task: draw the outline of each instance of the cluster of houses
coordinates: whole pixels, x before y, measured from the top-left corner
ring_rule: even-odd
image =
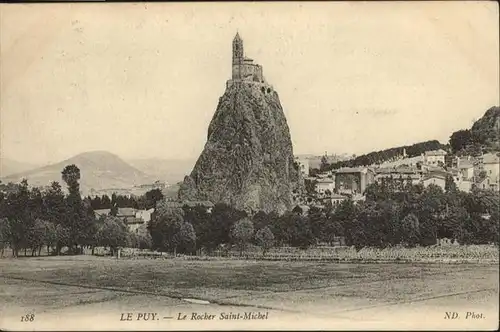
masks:
[[[296,159],[303,176],[306,181],[314,182],[315,197],[296,195],[295,200],[300,207],[304,209],[306,205],[322,205],[329,201],[334,207],[350,196],[355,202],[364,200],[364,193],[367,186],[373,183],[383,183],[389,181],[403,185],[410,183],[415,184],[422,184],[427,188],[430,184],[437,185],[445,191],[446,177],[450,175],[459,190],[470,192],[473,186],[483,189],[499,191],[500,158],[498,153],[488,153],[476,158],[469,156],[460,157],[448,156],[446,151],[440,149],[433,151],[429,151],[419,156],[408,158],[405,153],[397,160],[380,164],[358,167],[347,167],[319,174],[315,177],[309,177],[309,166],[307,161]]]
[[[116,217],[122,220],[127,226],[130,231],[137,233],[140,226],[145,225],[152,219],[154,212],[154,208],[146,210],[142,210],[133,208],[118,208],[116,213]],[[111,209],[95,209],[94,213],[97,219],[111,214]]]
[[[130,231],[133,232],[138,233],[141,226],[147,226],[149,221],[154,220],[156,211],[155,208],[144,210],[132,208],[118,208],[115,216],[123,221]],[[177,208],[181,208],[186,205],[190,207],[201,206],[206,209],[209,214],[214,206],[214,204],[209,201],[186,201],[182,202],[170,200],[165,200],[164,203],[166,207]],[[111,209],[95,209],[94,213],[97,219],[107,216],[111,215]]]

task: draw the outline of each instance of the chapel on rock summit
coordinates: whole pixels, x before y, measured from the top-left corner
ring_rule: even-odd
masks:
[[[263,91],[272,92],[272,86],[267,83],[263,74],[263,69],[261,65],[253,62],[254,60],[245,56],[243,41],[238,33],[235,34],[232,45],[232,78],[228,80],[226,86],[229,87],[236,83],[243,83],[261,86]]]

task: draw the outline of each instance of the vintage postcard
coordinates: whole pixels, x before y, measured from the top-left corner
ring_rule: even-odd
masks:
[[[500,162],[499,5],[495,1],[399,2],[343,2],[46,3],[0,4],[0,331],[306,330],[497,330],[499,320],[499,184]]]

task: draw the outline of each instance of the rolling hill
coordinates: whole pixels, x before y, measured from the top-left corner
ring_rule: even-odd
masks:
[[[2,178],[2,182],[18,182],[25,177],[30,185],[41,186],[49,185],[53,181],[59,181],[64,188],[66,186],[62,182],[61,173],[65,166],[75,164],[81,171],[80,187],[83,195],[87,195],[91,189],[97,190],[115,188],[128,188],[142,184],[153,183],[156,179],[155,177],[147,174],[133,167],[114,154],[104,151],[93,151],[79,154],[66,160],[53,164],[31,170],[9,175]]]
[[[500,107],[495,106],[488,109],[482,117],[476,121],[474,123],[470,129],[462,129],[454,132],[450,138],[450,144],[453,152],[458,155],[468,155],[477,156],[483,153],[490,152],[496,152],[500,151]]]

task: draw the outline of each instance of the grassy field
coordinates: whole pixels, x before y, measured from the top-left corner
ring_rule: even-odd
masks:
[[[286,313],[300,313],[325,318],[345,319],[355,322],[366,320],[380,319],[380,313],[386,313],[405,308],[406,312],[431,309],[441,317],[449,308],[492,308],[498,310],[498,266],[493,264],[344,264],[327,262],[246,261],[228,260],[206,261],[191,261],[176,259],[157,260],[143,259],[132,260],[85,256],[50,257],[9,259],[0,260],[0,309],[3,313],[29,310],[46,313],[76,310],[119,310],[133,306],[154,306],[164,308],[198,308],[185,302],[186,298],[207,300],[211,303],[202,310],[213,310],[243,308],[272,310],[277,316]]]

